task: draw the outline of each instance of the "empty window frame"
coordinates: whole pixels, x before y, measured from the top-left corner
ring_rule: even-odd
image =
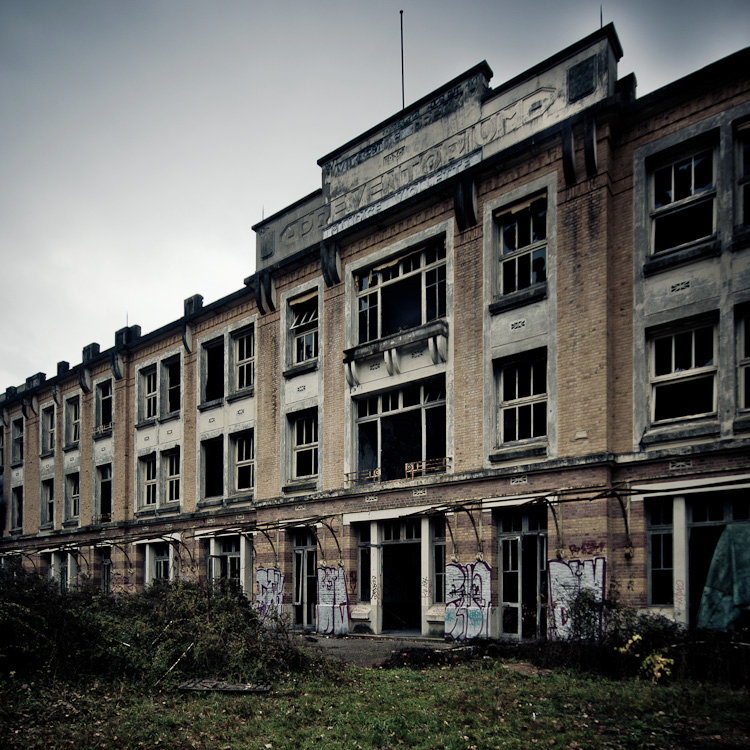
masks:
[[[547,359],[545,350],[536,350],[522,356],[500,362],[497,367],[498,389],[498,444],[503,444],[526,440],[545,438],[547,434]]]
[[[108,522],[112,520],[112,464],[104,464],[97,467],[96,471],[97,481],[97,506],[95,516],[95,522]]]
[[[651,398],[652,420],[656,423],[671,420],[712,414],[716,412],[716,383],[717,369],[715,357],[715,326],[706,324],[654,336],[651,345]]]
[[[317,477],[319,469],[318,462],[318,419],[317,410],[313,409],[294,414],[289,417],[292,437],[292,480],[302,480]]]
[[[738,374],[739,396],[739,408],[743,410],[750,410],[750,313],[740,319],[738,329]]]
[[[446,525],[445,518],[433,518],[430,523],[432,547],[432,601],[436,604],[444,604],[446,600],[445,593],[446,540]]]
[[[356,400],[357,438],[357,473],[359,477],[369,476],[378,471],[382,480],[409,478],[428,473],[446,471],[448,463],[446,455],[446,400],[444,375],[431,379]]]
[[[716,223],[716,197],[713,147],[695,150],[654,168],[651,177],[652,200],[651,204],[652,246],[653,254],[667,251],[714,236]]]
[[[224,372],[225,368],[224,339],[220,337],[202,345],[202,399],[204,403],[218,400],[223,398],[225,394],[225,381]]]
[[[41,482],[41,508],[40,521],[42,526],[50,526],[54,524],[55,503],[54,480],[48,479]]]
[[[77,520],[80,516],[80,476],[79,472],[74,472],[66,475],[65,480],[65,520]]]
[[[241,539],[239,535],[233,535],[224,537],[219,537],[213,540],[212,551],[209,557],[209,579],[215,583],[237,587],[241,587]]]
[[[224,496],[224,436],[218,437],[202,441],[201,445],[203,484],[203,494],[204,498]]]
[[[737,223],[746,227],[750,224],[750,122],[745,122],[738,129],[737,135],[738,157],[738,187],[739,191],[738,200],[738,207],[739,215]]]
[[[113,388],[111,378],[101,382],[96,385],[96,401],[95,405],[96,413],[96,418],[95,433],[100,434],[104,433],[112,429],[113,417]]]
[[[355,278],[357,299],[358,343],[362,344],[398,333],[444,317],[446,313],[446,254],[444,240],[440,239],[396,259],[356,273]]]
[[[170,544],[166,542],[161,542],[148,545],[148,553],[150,557],[150,579],[149,583],[153,585],[163,584],[171,580],[172,574],[171,553]]]
[[[501,295],[507,295],[547,281],[547,196],[542,195],[498,213],[496,220],[498,241],[499,291]]]
[[[181,375],[180,360],[179,356],[174,356],[164,361],[161,366],[162,410],[162,416],[167,416],[180,412],[181,396]]]
[[[158,365],[153,365],[143,368],[139,371],[139,420],[143,421],[172,416],[180,412],[181,404],[181,367],[179,355],[164,360]]]
[[[22,530],[24,519],[24,511],[23,486],[12,487],[11,494],[11,530]]]
[[[255,457],[254,434],[253,430],[245,430],[231,436],[234,459],[234,491],[238,493],[252,491],[255,485]]]
[[[11,426],[11,460],[12,464],[17,464],[23,462],[24,458],[24,423],[23,418],[17,418],[12,421]]]
[[[372,555],[371,526],[370,521],[353,525],[357,540],[358,570],[358,598],[360,602],[369,602],[371,599],[372,583]]]
[[[76,395],[66,400],[65,405],[65,440],[67,446],[72,446],[78,444],[80,440],[80,396]]]
[[[649,578],[649,603],[653,605],[673,605],[673,579],[674,575],[673,546],[673,505],[672,498],[655,498],[646,501],[646,507],[648,542]]]
[[[53,453],[55,448],[55,408],[53,404],[42,409],[41,418],[41,433],[40,437],[41,443],[41,451],[42,455],[49,455]]]
[[[291,359],[293,365],[301,364],[318,358],[319,334],[319,323],[318,300],[317,291],[289,301],[289,324]]]
[[[231,338],[233,351],[233,390],[238,391],[254,388],[255,379],[255,335],[253,327],[233,333]]]

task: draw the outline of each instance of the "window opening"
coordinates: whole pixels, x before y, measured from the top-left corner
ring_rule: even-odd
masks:
[[[23,528],[24,516],[23,487],[12,487],[11,494],[11,528],[14,530],[19,530]]]
[[[13,419],[11,433],[11,448],[12,454],[11,459],[13,464],[19,463],[24,460],[24,423],[22,418],[14,420]]]
[[[156,455],[152,454],[141,459],[143,478],[143,504],[147,507],[155,506],[157,502],[157,474]]]
[[[181,374],[180,361],[179,356],[168,360],[163,363],[163,375],[165,383],[164,387],[166,395],[165,403],[166,403],[165,414],[173,414],[180,411],[181,391]]]
[[[99,506],[99,522],[108,522],[112,520],[112,467],[110,463],[97,467]]]
[[[421,581],[422,577],[421,544],[421,519],[395,519],[381,522],[382,556],[382,607],[383,615],[382,626],[384,630],[421,630]],[[428,571],[424,571],[424,575],[428,576]]]
[[[739,363],[739,400],[741,409],[750,409],[750,315],[746,315],[740,322],[739,331],[739,355],[738,359]]]
[[[247,430],[233,436],[235,451],[235,492],[251,490],[254,488],[255,480],[254,434],[252,430]]]
[[[203,401],[207,402],[220,399],[224,397],[224,340],[221,338],[205,344],[203,348],[204,372],[204,386]]]
[[[235,387],[239,390],[253,387],[255,375],[255,343],[254,330],[251,330],[235,335],[234,339],[235,355]]]
[[[180,500],[180,453],[179,448],[165,453],[164,452],[163,459],[166,471],[167,496],[166,498],[167,502],[176,502]]]
[[[239,535],[229,537],[220,537],[215,540],[215,553],[211,560],[211,578],[222,585],[228,585],[233,588],[238,589],[241,585],[241,571],[240,540]]]
[[[745,123],[739,131],[739,148],[740,152],[739,157],[739,187],[740,193],[739,204],[741,212],[741,219],[739,223],[746,226],[750,224],[750,123]]]
[[[107,380],[97,384],[96,390],[96,428],[97,432],[102,432],[112,428],[113,416],[113,403],[112,380]]]
[[[154,584],[169,582],[170,578],[170,551],[168,543],[159,543],[153,545],[154,572],[153,579]]]
[[[54,505],[55,501],[54,494],[54,480],[52,479],[42,481],[42,496],[41,521],[43,525],[50,525],[54,523]]]
[[[713,235],[715,223],[715,188],[712,150],[706,149],[679,159],[653,171],[653,207],[652,211],[653,233],[653,251],[657,253],[672,249]]]
[[[501,214],[497,218],[499,241],[500,293],[506,295],[546,281],[547,199],[546,195]]]
[[[55,413],[54,406],[48,406],[42,410],[41,431],[42,429],[41,442],[41,451],[45,454],[54,452],[55,446]]]
[[[223,437],[219,436],[202,442],[203,463],[204,497],[215,497],[224,495],[224,466]]]
[[[77,472],[66,475],[66,487],[67,511],[66,518],[70,520],[77,519],[80,514],[80,474]]]
[[[715,412],[715,391],[716,365],[714,357],[714,326],[702,326],[695,328],[672,333],[654,338],[652,349],[652,402],[654,422],[707,414]]]
[[[293,300],[289,303],[292,322],[290,328],[292,339],[293,361],[295,365],[317,358],[318,354],[318,299],[316,294],[311,297],[297,300]]]
[[[318,429],[317,412],[309,411],[292,417],[293,437],[293,478],[299,480],[318,476]]]
[[[433,603],[438,604],[444,604],[446,600],[445,593],[446,540],[445,527],[445,518],[437,518],[431,520],[432,540],[433,572]]]
[[[143,371],[142,376],[142,386],[144,390],[143,401],[143,419],[151,419],[157,417],[158,409],[157,372],[155,367],[151,367]]]
[[[355,525],[355,531],[357,539],[358,567],[358,593],[360,602],[369,602],[371,599],[371,581],[372,577],[371,560],[371,524],[368,522]]]
[[[499,387],[500,399],[498,419],[499,444],[543,437],[547,436],[547,372],[546,351],[526,354],[523,358],[512,360],[499,365]]]
[[[646,507],[648,527],[649,558],[650,564],[649,599],[650,603],[656,605],[673,605],[673,504],[672,499],[657,498],[647,501]]]
[[[112,591],[112,570],[111,547],[100,547],[98,550],[100,569],[100,587],[103,594],[110,594]]]
[[[446,313],[446,258],[444,241],[440,240],[404,256],[356,274],[358,317],[358,343],[366,343],[445,317]]]
[[[314,628],[316,620],[315,613],[317,602],[317,542],[314,530],[307,529],[293,532],[294,584],[294,610],[295,624],[307,628]]]

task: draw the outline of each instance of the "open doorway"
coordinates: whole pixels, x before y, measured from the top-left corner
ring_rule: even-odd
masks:
[[[383,614],[382,627],[383,631],[421,631],[421,521],[412,519],[407,521],[385,521],[382,527],[382,582],[383,589],[382,602]]]

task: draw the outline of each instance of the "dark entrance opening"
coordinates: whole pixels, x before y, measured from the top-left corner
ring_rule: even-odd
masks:
[[[401,543],[383,546],[383,630],[421,630],[420,603],[420,568],[421,564],[420,541],[412,543]]]

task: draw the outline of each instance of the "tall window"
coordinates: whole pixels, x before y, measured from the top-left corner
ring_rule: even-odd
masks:
[[[517,358],[501,363],[498,368],[499,380],[498,387],[500,396],[498,410],[499,444],[544,437],[547,433],[547,379],[546,352],[542,350],[526,354],[522,358]]]
[[[425,473],[445,471],[447,467],[446,446],[446,410],[445,381],[443,375],[423,382],[409,385],[377,395],[356,399],[357,419],[358,480],[366,479],[374,474],[385,480],[414,477]]]
[[[23,527],[24,517],[23,487],[19,486],[17,487],[13,487],[11,491],[11,530],[22,530]]]
[[[78,472],[74,472],[66,475],[66,520],[75,520],[79,518],[80,514],[80,476]]]
[[[204,403],[224,398],[224,338],[218,338],[203,345],[202,350],[203,377],[202,386],[202,399]]]
[[[140,387],[141,391],[140,406],[140,418],[146,420],[151,419],[155,419],[158,413],[158,398],[157,375],[157,370],[155,366],[150,366],[140,371]]]
[[[42,410],[41,419],[41,450],[42,454],[50,454],[54,452],[55,446],[55,409],[54,405],[50,405]]]
[[[54,488],[54,479],[42,480],[41,487],[41,524],[45,526],[54,524],[54,511],[55,507]]]
[[[739,223],[745,226],[750,225],[750,123],[746,123],[739,129],[739,167],[738,171],[739,177],[739,209],[741,212]]]
[[[106,380],[96,385],[96,432],[101,433],[111,429],[113,420],[113,401],[112,380]]]
[[[253,490],[255,483],[255,461],[254,438],[253,430],[248,430],[236,434],[232,436],[232,440],[234,448],[235,464],[234,488],[237,492]]]
[[[520,204],[498,215],[497,220],[499,244],[499,285],[501,294],[506,295],[545,282],[547,277],[546,266],[547,236],[547,195]]]
[[[224,495],[224,458],[223,435],[215,438],[202,441],[201,446],[202,450],[203,474],[203,497],[218,497]]]
[[[232,339],[234,350],[234,368],[233,383],[235,391],[254,387],[255,377],[255,340],[254,331],[252,328],[234,334]]]
[[[177,449],[166,452],[162,455],[163,465],[165,469],[166,487],[165,498],[166,502],[176,502],[180,500],[180,452],[178,447]]]
[[[65,418],[66,416],[65,431],[66,445],[76,445],[80,440],[80,396],[77,395],[66,400],[65,407]]]
[[[97,467],[98,499],[98,520],[101,522],[108,522],[112,520],[112,464],[105,464]]]
[[[23,462],[24,458],[24,423],[23,418],[19,418],[12,421],[11,428],[11,462],[15,464]]]
[[[356,524],[358,559],[358,593],[360,602],[369,602],[371,599],[371,581],[372,577],[371,562],[371,526],[369,522]]]
[[[653,170],[652,183],[652,248],[655,253],[666,251],[712,236],[715,231],[715,181],[712,149],[702,149],[665,164]]]
[[[170,548],[168,543],[158,543],[152,545],[153,565],[153,570],[152,583],[155,584],[167,582],[171,579],[170,562]]]
[[[158,365],[151,365],[141,369],[139,373],[139,407],[138,411],[140,420],[151,420],[159,417],[163,418],[177,414],[181,407],[181,371],[180,356],[176,355],[163,361]]]
[[[649,603],[656,605],[671,605],[673,601],[673,507],[672,498],[649,499],[646,506],[648,526],[649,562],[650,573],[649,588]]]
[[[241,565],[240,536],[218,537],[214,542],[214,554],[209,557],[209,575],[211,580],[239,588],[241,580]]]
[[[181,389],[181,381],[180,358],[177,356],[164,361],[162,365],[162,384],[163,392],[162,411],[164,415],[173,414],[180,411]]]
[[[100,588],[103,594],[110,594],[112,590],[112,571],[113,563],[111,554],[112,552],[112,547],[98,547],[97,551],[100,569]]]
[[[445,317],[446,313],[446,255],[444,243],[442,239],[399,258],[357,273],[355,277],[358,309],[358,343],[365,343]]]
[[[446,547],[445,522],[444,518],[438,518],[431,521],[432,540],[433,586],[433,602],[437,604],[445,603],[445,581]]]
[[[716,412],[715,383],[717,369],[714,355],[715,341],[715,329],[711,324],[655,336],[652,343],[651,379],[652,391],[652,417],[654,422],[710,414]]]
[[[316,410],[310,410],[291,416],[292,438],[292,479],[306,479],[318,476],[318,419]]]
[[[741,409],[750,409],[750,315],[746,315],[740,322],[739,329],[739,350],[738,354],[739,370],[739,403]]]
[[[157,471],[156,454],[151,454],[140,459],[141,476],[142,486],[142,503],[144,507],[154,507],[157,502]]]
[[[290,301],[289,305],[291,321],[290,326],[292,357],[292,364],[299,364],[318,358],[318,301],[317,292]]]

